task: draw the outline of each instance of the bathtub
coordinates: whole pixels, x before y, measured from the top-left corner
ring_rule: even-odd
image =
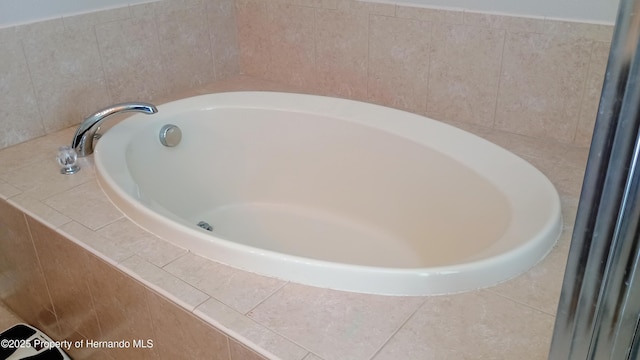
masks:
[[[214,261],[251,272],[304,284],[347,291],[394,295],[424,295],[454,293],[490,286],[525,272],[544,257],[554,245],[562,229],[559,195],[549,180],[529,163],[500,147],[474,135],[432,119],[376,105],[330,97],[270,92],[229,92],[192,97],[161,105],[155,115],[134,114],[106,132],[96,146],[95,161],[98,182],[111,201],[133,222],[169,242]],[[175,147],[163,146],[158,138],[163,125],[175,124],[182,132],[181,142]]]

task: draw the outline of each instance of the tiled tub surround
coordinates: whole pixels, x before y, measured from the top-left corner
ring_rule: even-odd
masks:
[[[550,138],[566,144],[588,145],[596,113],[613,26],[546,19],[421,8],[344,0],[169,0],[57,19],[28,25],[0,29],[0,148],[63,129],[79,122],[82,117],[106,105],[125,100],[152,101],[217,80],[241,73],[297,86],[311,92],[365,100],[425,114],[439,120],[464,122],[535,137]]]
[[[155,346],[132,355],[129,351],[74,351],[78,358],[252,359],[263,357],[297,360],[388,359],[544,359],[547,355],[587,151],[585,147],[538,139],[459,122],[458,125],[501,145],[527,159],[548,175],[561,193],[565,228],[559,243],[545,259],[524,275],[490,288],[456,295],[427,297],[391,297],[341,292],[299,285],[240,271],[202,258],[174,246],[135,226],[112,205],[97,185],[91,161],[86,159],[80,172],[71,176],[60,175],[54,158],[57,146],[68,142],[73,132],[71,128],[0,151],[0,197],[0,239],[0,295],[5,304],[27,321],[40,327],[57,339],[83,339],[110,340],[152,338]],[[238,77],[179,95],[184,96],[226,90],[264,89],[284,91],[293,87],[245,77]]]
[[[0,29],[0,148],[50,134],[0,151],[0,263],[0,297],[15,313],[59,339],[91,339],[152,338],[157,346],[139,353],[76,350],[77,358],[188,358],[249,359],[260,356],[245,346],[280,359],[371,359],[546,358],[586,155],[596,111],[612,30],[611,26],[335,0],[172,0]],[[458,125],[501,145],[527,159],[549,176],[563,197],[565,231],[553,252],[530,272],[492,288],[451,296],[423,297],[387,297],[346,293],[302,286],[243,272],[199,258],[136,227],[112,206],[96,184],[90,160],[76,176],[61,176],[53,157],[58,146],[70,142],[74,124],[97,108],[123,100],[144,100],[159,103],[167,99],[226,89],[265,89],[318,93],[359,99],[405,109]],[[250,78],[233,78],[238,72],[287,84],[275,87]],[[233,79],[219,86],[199,86],[229,77]]]

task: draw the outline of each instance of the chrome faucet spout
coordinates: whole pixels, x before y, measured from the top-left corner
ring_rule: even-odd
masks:
[[[128,102],[113,105],[103,109],[86,118],[79,126],[74,135],[71,146],[76,152],[79,157],[83,157],[93,153],[93,141],[100,124],[108,117],[115,114],[126,112],[140,112],[148,114],[152,114],[158,111],[154,105],[142,102]]]

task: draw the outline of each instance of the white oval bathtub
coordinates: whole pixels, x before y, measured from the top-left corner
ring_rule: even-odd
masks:
[[[561,230],[559,196],[550,181],[531,165],[511,153],[479,137],[428,118],[380,106],[341,99],[307,95],[263,92],[235,92],[198,96],[160,105],[157,115],[133,115],[105,133],[95,151],[98,180],[106,194],[125,215],[152,233],[204,257],[241,269],[304,284],[357,292],[400,295],[418,295],[451,293],[485,287],[518,275],[537,263],[553,246]],[[177,147],[164,147],[159,140],[160,128],[171,123],[182,129],[182,141]],[[202,221],[213,227],[210,231],[196,225]]]

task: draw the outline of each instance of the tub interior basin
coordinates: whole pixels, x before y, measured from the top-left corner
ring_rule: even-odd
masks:
[[[99,183],[116,206],[136,223],[159,236],[210,259],[253,272],[312,285],[352,291],[405,295],[459,292],[485,286],[516,276],[540,260],[552,247],[561,230],[559,197],[548,179],[526,161],[477,136],[424,117],[374,105],[341,99],[295,94],[244,92],[205,95],[158,106],[159,114],[133,116],[110,129],[98,143],[95,156]],[[175,147],[162,146],[157,138],[161,127],[167,124],[179,126],[183,140]]]

